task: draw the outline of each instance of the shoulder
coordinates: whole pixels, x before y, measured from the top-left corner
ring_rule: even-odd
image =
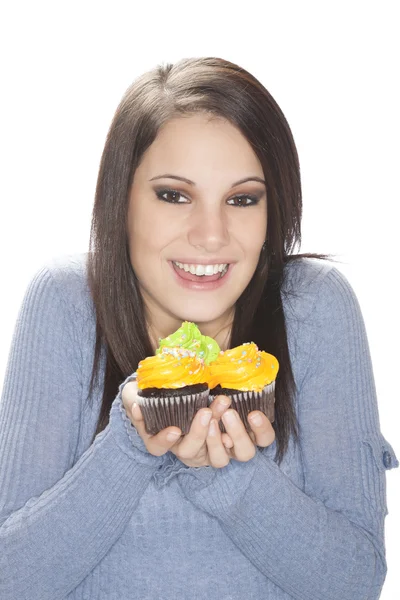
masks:
[[[52,257],[38,267],[31,280],[28,291],[33,289],[38,292],[44,294],[51,289],[72,311],[86,314],[93,309],[90,292],[87,279],[87,264],[88,252],[64,254]]]
[[[311,356],[323,358],[335,348],[338,356],[354,356],[353,344],[364,345],[366,333],[364,322],[356,295],[345,275],[330,261],[304,258],[292,260],[285,268],[284,279],[282,287],[282,302],[287,330],[289,347],[296,383],[300,388],[309,368]]]
[[[307,320],[318,315],[322,316],[337,311],[349,313],[359,312],[359,304],[355,293],[350,283],[346,277],[331,261],[325,260],[305,258],[291,260],[285,267],[282,289],[282,299],[286,320]]]

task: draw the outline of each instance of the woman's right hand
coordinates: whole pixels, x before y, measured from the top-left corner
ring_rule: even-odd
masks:
[[[139,405],[135,403],[137,392],[137,383],[133,381],[127,383],[122,390],[122,399],[126,412],[132,423],[143,440],[149,453],[159,457],[170,450],[186,465],[191,467],[212,466],[220,469],[230,462],[229,448],[233,447],[233,442],[227,433],[221,433],[219,429],[219,421],[222,415],[230,407],[230,399],[224,396],[217,396],[209,407],[200,409],[196,414],[191,425],[189,433],[183,436],[181,431],[178,427],[170,426],[153,435],[148,434],[145,429],[143,417]],[[215,429],[215,435],[222,443],[214,444],[212,453],[210,454],[206,440],[209,434],[211,419]]]

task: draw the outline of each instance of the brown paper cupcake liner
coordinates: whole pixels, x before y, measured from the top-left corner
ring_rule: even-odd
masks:
[[[208,389],[199,393],[192,394],[188,394],[181,396],[149,397],[137,396],[138,402],[140,406],[144,421],[145,428],[148,434],[153,435],[157,434],[161,430],[170,426],[178,426],[182,431],[183,435],[188,433],[194,416],[199,409],[208,406],[208,399],[209,391]]]
[[[229,408],[231,408],[237,411],[248,432],[252,431],[249,423],[247,419],[247,415],[254,410],[259,410],[265,414],[272,424],[274,420],[275,414],[275,382],[272,382],[260,392],[246,391],[221,390],[218,394],[209,394],[209,405],[217,395],[225,395],[231,398],[231,404]],[[226,432],[222,419],[219,422],[221,432]]]

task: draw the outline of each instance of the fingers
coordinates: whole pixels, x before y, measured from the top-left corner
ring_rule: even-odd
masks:
[[[227,465],[232,457],[243,462],[250,460],[256,453],[256,446],[265,447],[273,443],[276,434],[270,422],[264,414],[259,411],[254,411],[247,416],[252,432],[248,433],[237,412],[229,408],[231,401],[227,396],[217,396],[209,407],[202,409],[195,415],[189,433],[182,437],[182,431],[177,427],[169,427],[152,436],[146,432],[142,415],[140,408],[136,402],[137,396],[137,382],[128,382],[122,392],[123,402],[132,422],[145,444],[149,452],[159,457],[173,448],[178,440],[174,453],[180,458],[189,460],[203,456],[205,446],[209,455],[210,464],[216,468],[220,468]],[[218,422],[221,417],[227,432],[221,433]],[[259,417],[259,423],[253,421],[251,417]]]
[[[231,401],[228,397],[220,395],[216,397],[208,408],[200,409],[194,417],[189,433],[183,437],[179,444],[179,451],[175,452],[179,458],[188,459],[194,458],[202,449],[209,434],[209,427],[211,419],[215,419],[218,421],[230,405]],[[228,435],[224,434],[224,439],[219,438],[220,450],[223,456],[227,456],[224,447],[223,440],[227,448],[231,448],[233,444]],[[219,431],[219,424],[217,426]]]
[[[179,444],[179,451],[175,452],[178,458],[191,459],[195,457],[200,453],[205,443],[212,414],[211,408],[201,408],[196,414],[193,420],[189,431],[181,440]]]
[[[249,421],[252,431],[247,433],[253,443],[261,447],[266,447],[273,443],[275,436],[275,432],[268,418],[260,411],[254,411],[247,416],[259,417],[259,422],[257,423],[250,420]],[[210,408],[213,412],[213,418],[221,419],[223,415],[228,409],[231,404],[231,398],[221,395],[214,398],[214,400],[210,406]],[[233,448],[234,444],[228,433],[222,433],[222,444],[228,449]]]
[[[233,448],[233,444],[234,445],[232,440],[228,434],[224,432],[223,434],[222,432],[221,438],[222,442],[227,449],[229,449]]]
[[[178,446],[171,450],[177,457],[190,466],[196,466],[196,464],[203,464],[206,459],[206,464],[219,468],[227,465],[230,459],[229,448],[233,447],[233,443],[228,434],[224,433],[222,439],[218,421],[222,414],[226,411],[232,401],[224,396],[217,396],[209,407],[199,410],[193,420],[189,433],[181,439]]]
[[[222,414],[227,410],[231,403],[231,399],[226,396],[220,395],[215,397],[209,408],[212,410],[212,414],[213,418],[217,419],[217,420],[221,418]]]
[[[274,442],[275,438],[275,432],[273,428],[271,423],[264,413],[260,411],[252,411],[248,416],[248,420],[252,429],[254,433],[256,445],[262,447],[266,447],[270,445]]]
[[[181,430],[177,427],[173,426],[163,429],[155,435],[148,434],[146,430],[140,408],[137,404],[134,404],[132,410],[132,421],[138,433],[143,440],[148,451],[155,456],[160,456],[164,454],[173,447],[175,443],[179,440],[182,434]]]
[[[138,433],[143,440],[148,451],[155,456],[160,456],[166,453],[179,439],[182,434],[181,430],[177,427],[172,426],[164,429],[155,435],[148,434],[145,428],[144,421],[140,407],[135,401],[137,398],[137,382],[128,382],[124,387],[122,391],[122,399],[127,413]]]
[[[228,465],[230,461],[230,456],[227,450],[222,443],[222,439],[218,421],[213,418],[210,423],[208,433],[207,439],[206,440],[210,464],[216,468],[221,468]]]
[[[227,465],[231,459],[229,449],[233,447],[233,443],[229,435],[226,433],[221,434],[218,421],[231,404],[230,398],[223,396],[216,396],[208,409],[200,409],[193,420],[189,433],[180,440],[179,447],[175,453],[178,458],[186,460],[193,459],[200,454],[205,444],[207,448],[209,464],[216,468],[221,468]]]
[[[210,406],[213,413],[213,417],[218,421],[220,420],[223,414],[229,407],[231,403],[231,400],[228,396],[220,395],[216,396]],[[228,434],[224,432],[221,436],[221,440],[225,448],[229,449],[233,447],[233,443],[231,439]],[[219,422],[218,425],[219,428]]]
[[[133,403],[136,401],[138,389],[137,382],[135,381],[130,381],[123,387],[121,397],[122,395],[122,401],[127,412],[127,413],[131,413]]]
[[[222,419],[227,432],[233,443],[232,453],[234,453],[235,459],[242,462],[246,462],[255,456],[256,452],[256,448],[236,410],[230,409],[223,414]]]

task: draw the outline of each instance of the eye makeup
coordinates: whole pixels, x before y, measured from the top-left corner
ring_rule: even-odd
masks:
[[[173,204],[185,204],[190,203],[190,200],[181,192],[175,189],[166,187],[164,188],[158,188],[154,191],[157,197],[161,201]],[[257,204],[265,194],[265,190],[256,194],[235,194],[227,200],[227,204],[238,207],[242,207],[253,206]],[[164,196],[167,194],[174,195],[176,198],[167,200]],[[177,199],[178,195],[181,199]]]

